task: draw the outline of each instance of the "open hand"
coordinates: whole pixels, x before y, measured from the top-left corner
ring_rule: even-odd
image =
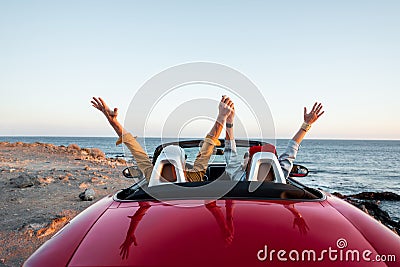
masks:
[[[233,123],[235,114],[235,108],[233,103],[232,101],[232,105],[230,107],[230,112],[226,120],[227,123]]]
[[[312,109],[310,113],[307,113],[307,109],[308,108],[304,107],[304,122],[311,124],[315,122],[325,111],[322,111],[323,105],[320,103],[315,102]]]
[[[137,246],[136,238],[133,234],[133,236],[127,236],[124,242],[121,244],[120,249],[120,255],[122,258],[123,259],[127,259],[129,256],[129,254],[132,243],[136,246]]]
[[[221,100],[219,104],[219,116],[220,116],[226,119],[233,111],[234,113],[234,104],[230,98],[224,95],[223,95]],[[234,116],[234,115],[235,114],[231,115]],[[232,118],[233,120],[233,117]]]
[[[114,110],[111,110],[107,105],[103,99],[99,97],[100,98],[93,97],[93,99],[91,102],[93,106],[94,107],[102,112],[110,122],[115,121],[117,120],[118,110],[117,108],[114,108]]]

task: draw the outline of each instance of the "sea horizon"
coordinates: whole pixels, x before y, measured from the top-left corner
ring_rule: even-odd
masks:
[[[49,137],[70,138],[119,138],[116,136],[101,136],[79,135],[0,135],[0,139],[4,137],[5,138],[13,137],[15,138],[19,137],[24,138],[26,137],[31,138],[35,137],[40,138],[44,137],[47,138]],[[320,137],[322,138],[306,138],[303,140],[315,140],[338,141],[400,141],[400,139],[372,138],[336,138],[334,137],[330,138],[326,138]],[[139,138],[160,138],[171,139],[175,139],[178,137],[160,136],[148,136],[144,137],[140,136],[136,136]],[[182,136],[178,138],[185,139],[201,139],[205,136],[200,136],[196,137],[192,136]],[[277,140],[288,140],[293,137],[279,137],[273,139]],[[249,137],[245,138],[243,137],[239,137],[235,139],[253,139],[258,140],[261,138],[253,137]],[[225,139],[222,137],[218,139]],[[270,137],[266,139],[271,139]]]

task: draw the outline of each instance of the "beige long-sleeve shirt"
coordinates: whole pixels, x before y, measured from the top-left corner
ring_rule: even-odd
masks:
[[[185,170],[185,175],[187,182],[193,182],[202,181],[207,168],[209,160],[213,152],[215,145],[219,145],[219,139],[212,136],[207,135],[197,156],[196,157],[193,167]],[[149,180],[153,169],[153,166],[149,157],[141,146],[133,136],[129,132],[118,139],[116,143],[118,145],[124,143],[128,148],[132,154],[134,158],[137,163],[138,167],[143,173],[146,179]]]

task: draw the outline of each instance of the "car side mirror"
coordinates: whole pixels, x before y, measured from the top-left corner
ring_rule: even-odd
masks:
[[[293,166],[289,175],[291,177],[306,177],[308,175],[309,171],[307,168],[301,165],[295,164],[293,164]]]
[[[143,174],[141,170],[136,166],[126,167],[122,172],[123,174],[126,178],[134,178],[141,179],[143,176]]]

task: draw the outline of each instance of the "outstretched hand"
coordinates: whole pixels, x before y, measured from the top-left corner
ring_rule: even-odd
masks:
[[[120,137],[127,132],[126,131],[123,127],[118,121],[117,118],[118,114],[118,110],[119,109],[115,108],[112,110],[109,108],[103,99],[99,97],[100,98],[93,97],[93,99],[91,102],[93,106],[94,107],[102,112],[105,116],[109,122],[111,126],[112,126],[119,137]]]
[[[232,103],[230,106],[230,112],[228,116],[227,117],[226,122],[229,123],[233,123],[235,114],[235,108],[233,102]]]
[[[114,110],[111,110],[107,105],[103,99],[99,97],[100,98],[93,97],[93,99],[91,102],[93,107],[94,107],[102,112],[110,122],[116,121],[117,120],[118,110],[117,108],[114,108]]]
[[[230,98],[224,95],[223,95],[221,100],[219,104],[219,116],[220,116],[225,119],[233,112],[234,112],[234,104]]]
[[[307,109],[308,108],[304,107],[304,122],[305,122],[311,125],[312,124],[323,114],[324,114],[325,111],[322,111],[323,105],[320,103],[315,102],[311,111],[309,112],[311,113],[307,113]]]
[[[128,259],[130,250],[132,244],[133,242],[134,246],[137,246],[136,238],[133,234],[133,236],[127,236],[125,240],[121,245],[120,248],[120,256],[121,256],[123,260]]]

